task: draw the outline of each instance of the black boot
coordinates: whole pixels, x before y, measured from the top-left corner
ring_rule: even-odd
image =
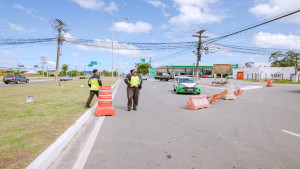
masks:
[[[131,111],[131,108],[128,107],[127,111]]]
[[[132,110],[137,111],[137,108],[135,107],[132,108],[134,109]]]

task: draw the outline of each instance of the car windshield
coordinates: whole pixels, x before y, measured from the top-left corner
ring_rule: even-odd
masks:
[[[67,75],[63,75],[60,77],[67,77]]]
[[[11,74],[10,74],[8,75],[6,75],[5,78],[11,78],[15,76]]]
[[[179,83],[195,83],[196,82],[195,79],[191,78],[180,78],[179,81]]]

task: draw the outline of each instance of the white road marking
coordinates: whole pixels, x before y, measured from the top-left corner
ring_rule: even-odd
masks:
[[[295,136],[300,137],[300,135],[286,130],[281,130],[281,131]]]
[[[239,88],[242,90],[249,90],[254,89],[263,88],[263,86],[246,86],[244,87]]]
[[[79,155],[77,159],[75,165],[74,163],[73,169],[83,169],[86,162],[93,146],[98,134],[100,130],[102,125],[105,118],[105,116],[101,116],[103,117],[99,117],[99,119],[96,125],[91,134],[91,135],[85,145],[82,152]],[[116,84],[117,86],[112,96],[112,100],[113,99],[116,93],[120,83],[120,80],[118,80],[118,82],[111,87],[114,88]]]
[[[158,88],[156,86],[152,86],[154,88]]]

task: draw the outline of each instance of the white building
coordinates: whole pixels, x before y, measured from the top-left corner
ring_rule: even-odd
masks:
[[[260,80],[265,79],[284,79],[291,80],[291,76],[295,73],[295,67],[271,67],[270,68],[271,64],[270,62],[265,63],[255,62],[249,62],[245,64],[239,64],[237,69],[233,69],[233,78],[238,79]]]

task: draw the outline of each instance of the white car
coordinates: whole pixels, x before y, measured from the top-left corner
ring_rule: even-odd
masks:
[[[142,80],[147,80],[148,78],[148,76],[146,75],[142,75]]]

